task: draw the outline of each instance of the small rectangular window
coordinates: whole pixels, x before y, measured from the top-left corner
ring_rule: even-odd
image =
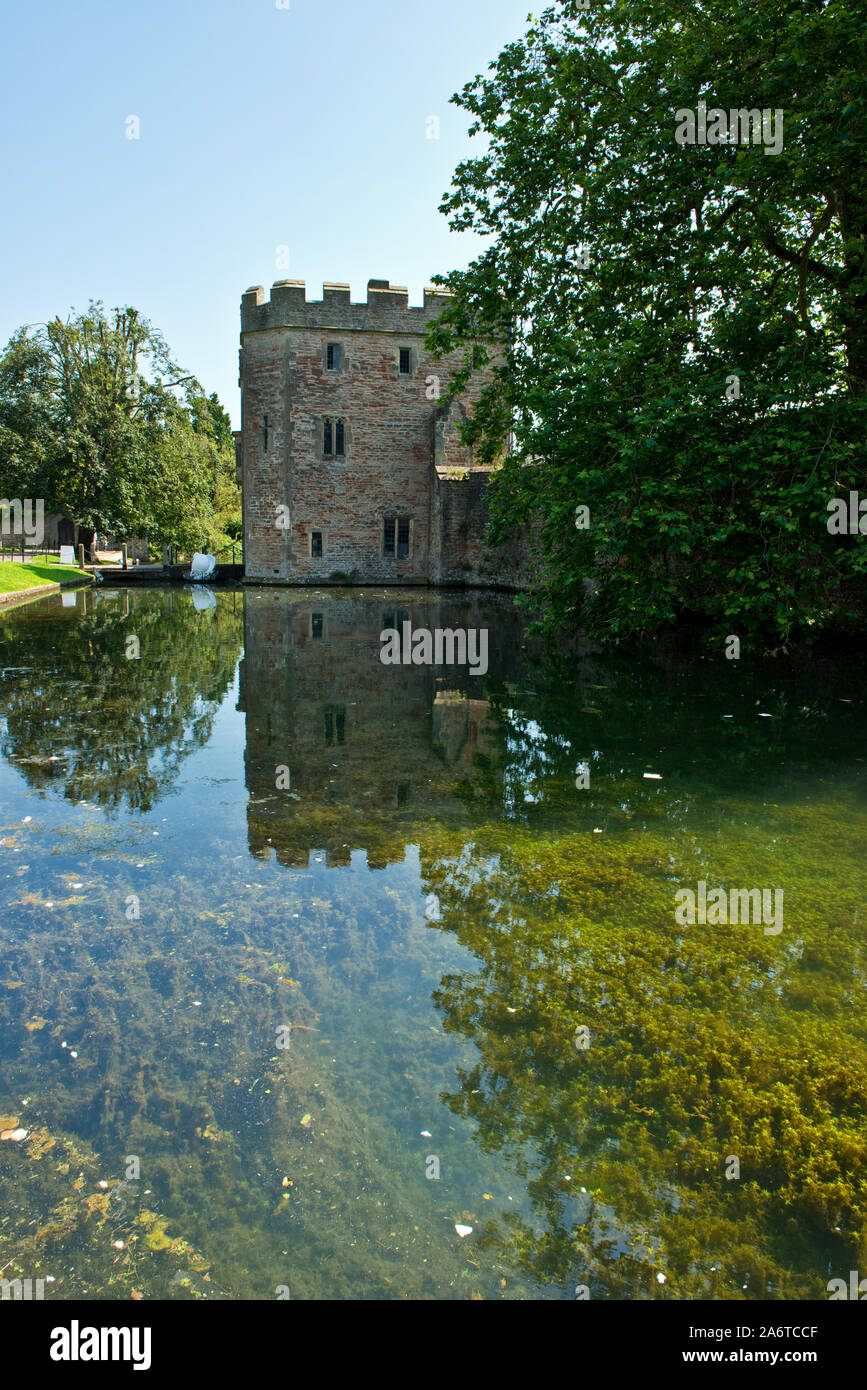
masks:
[[[327,344],[327,370],[336,371],[340,369],[341,361],[341,348],[339,344]]]
[[[337,743],[342,745],[345,741],[345,719],[346,711],[345,706],[326,705],[324,712],[325,722],[325,742],[329,745],[333,743],[335,732],[337,737]]]
[[[268,415],[264,413],[262,427],[263,451],[267,452],[268,444]]]
[[[385,556],[401,558],[409,558],[410,552],[411,522],[409,518],[385,518],[384,523],[384,537],[383,552]]]
[[[313,639],[321,639],[323,635],[323,615],[320,613],[313,613],[311,616],[311,634]]]
[[[320,531],[312,531],[310,541],[310,553],[312,558],[321,558],[323,553],[322,534]]]
[[[411,372],[411,348],[400,348],[400,363],[399,370],[401,375],[409,375]]]
[[[332,435],[332,423],[330,419],[326,418],[324,424],[324,454],[329,457],[333,452]]]
[[[345,442],[344,423],[342,419],[336,420],[336,429],[335,456],[345,456]]]

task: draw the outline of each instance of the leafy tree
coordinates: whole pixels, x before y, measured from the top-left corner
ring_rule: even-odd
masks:
[[[210,437],[215,450],[212,495],[215,526],[219,534],[218,547],[221,548],[231,541],[240,542],[242,534],[241,490],[236,478],[234,438],[229,415],[220,404],[216,393],[212,393],[205,402],[195,398],[190,401],[193,429]]]
[[[101,303],[92,301],[86,313],[17,331],[0,360],[0,450],[4,487],[10,492],[44,498],[49,508],[76,519],[85,545],[97,527],[122,535],[147,533],[156,542],[175,542],[184,548],[225,543],[227,536],[214,519],[214,494],[221,486],[223,507],[229,514],[238,497],[230,495],[235,470],[230,423],[215,394],[207,398],[193,376],[183,377],[160,333],[135,308],[116,308],[108,315]],[[184,383],[186,400],[179,401],[171,388]]]
[[[864,164],[867,34],[861,13],[835,0],[747,0],[710,11],[699,3],[598,3],[585,13],[577,0],[558,0],[454,99],[489,139],[485,153],[460,165],[442,207],[456,230],[472,229],[494,239],[468,270],[443,277],[456,296],[429,337],[435,350],[467,349],[457,390],[475,366],[474,342],[486,343],[494,374],[466,434],[482,457],[494,458],[510,430],[516,446],[497,477],[492,540],[526,524],[538,540],[537,593],[550,623],[572,618],[582,603],[585,576],[599,585],[584,607],[588,628],[615,641],[693,612],[722,632],[734,631],[776,644],[862,614],[867,553],[860,537],[828,534],[828,502],[867,485],[863,439],[867,417],[867,176]],[[776,155],[760,143],[679,144],[680,113],[701,103],[725,110],[757,109],[782,114],[783,145]]]

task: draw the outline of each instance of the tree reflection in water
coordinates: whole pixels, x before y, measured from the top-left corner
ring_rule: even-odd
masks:
[[[38,608],[23,621],[23,614],[0,616],[0,665],[14,662],[14,670],[3,672],[4,731],[0,752],[21,771],[31,788],[59,788],[70,801],[82,800],[107,809],[121,808],[146,812],[175,785],[183,759],[210,738],[214,716],[232,681],[242,642],[242,595],[202,613],[196,609],[187,590],[77,591],[75,609]],[[50,643],[51,660],[45,658],[46,640]]]

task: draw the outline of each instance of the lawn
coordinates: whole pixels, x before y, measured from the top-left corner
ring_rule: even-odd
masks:
[[[0,593],[24,590],[51,582],[59,583],[71,580],[88,578],[85,572],[74,566],[60,565],[58,561],[49,558],[27,563],[13,562],[0,562]]]

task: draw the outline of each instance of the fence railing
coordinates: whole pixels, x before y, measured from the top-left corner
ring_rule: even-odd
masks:
[[[243,563],[243,545],[240,541],[214,552],[218,564],[230,564]],[[175,566],[192,562],[192,553],[188,553],[172,546],[170,563]]]
[[[53,558],[59,560],[59,551],[46,543],[39,547],[27,546],[26,542],[22,544],[17,542],[12,543],[0,541],[0,561],[12,561],[20,563],[26,563]]]
[[[59,548],[48,543],[38,547],[0,541],[0,562],[32,563],[53,560],[59,562],[60,556]],[[243,562],[243,543],[237,542],[215,553],[218,564],[234,564]],[[192,555],[172,547],[171,563],[177,565],[191,562]],[[121,546],[112,546],[100,553],[116,554],[120,552]],[[76,566],[78,563],[78,545],[74,546]],[[151,563],[160,564],[162,559],[156,556]],[[85,563],[90,563],[89,552],[85,551]]]

